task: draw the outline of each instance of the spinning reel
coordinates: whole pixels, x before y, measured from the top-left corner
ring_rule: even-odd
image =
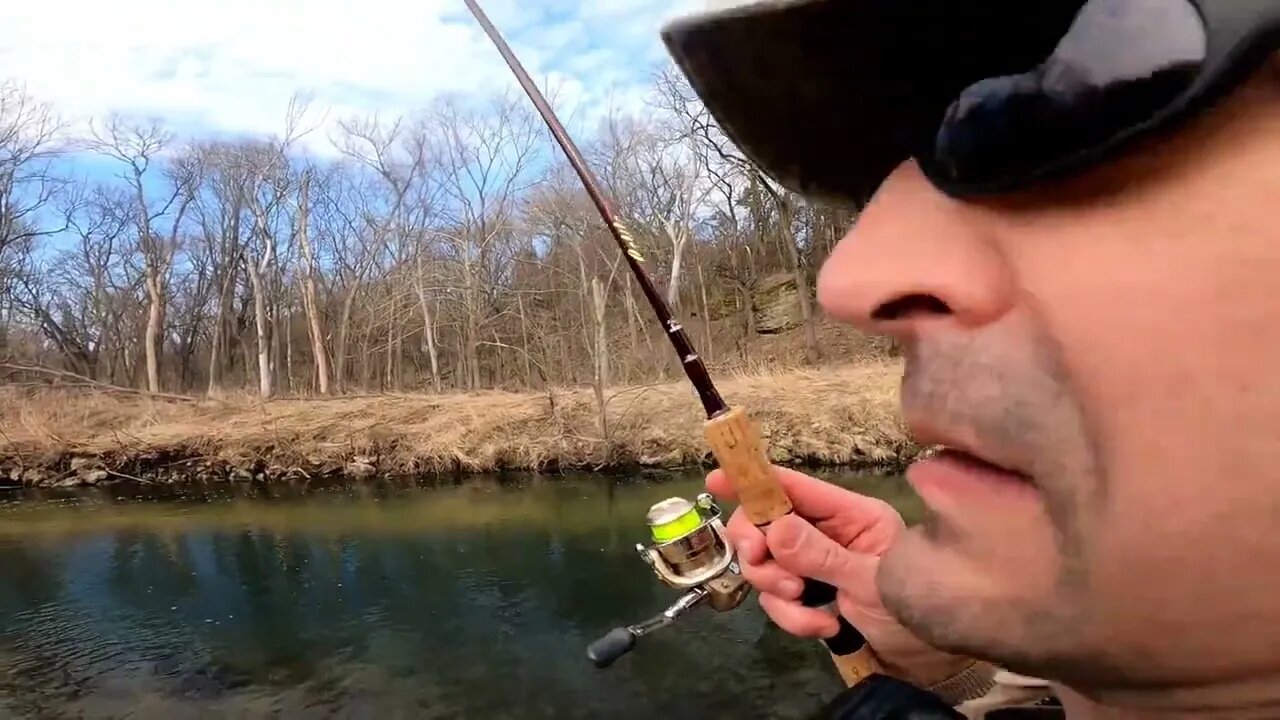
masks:
[[[733,546],[728,539],[719,508],[711,495],[703,493],[693,502],[677,497],[666,499],[652,506],[646,516],[652,540],[652,545],[636,544],[636,550],[664,584],[684,593],[662,613],[637,624],[615,628],[588,647],[587,656],[599,668],[607,667],[634,648],[637,638],[669,625],[697,607],[706,605],[719,612],[731,610],[739,606],[750,592],[750,587],[740,575]]]
[[[651,506],[646,518],[653,544],[636,544],[636,550],[663,583],[684,593],[662,613],[637,624],[615,628],[589,646],[586,654],[597,668],[606,668],[633,649],[640,637],[669,625],[704,604],[721,613],[738,607],[750,592],[750,585],[741,577],[732,544],[728,540],[719,509],[711,495],[703,493],[693,502],[675,496]],[[964,716],[934,693],[875,671],[860,654],[861,643],[855,643],[852,654],[836,658],[838,668],[849,687],[811,716],[809,720],[966,720]],[[845,665],[857,661],[857,672],[850,672]]]

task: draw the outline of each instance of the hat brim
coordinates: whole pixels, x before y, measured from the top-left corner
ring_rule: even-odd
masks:
[[[1049,57],[1085,0],[766,0],[760,3],[676,19],[663,27],[660,35],[672,58],[726,136],[767,176],[794,192],[813,199],[858,204],[867,201],[886,176],[924,143],[931,143],[941,117],[963,89],[983,78],[1025,72]]]

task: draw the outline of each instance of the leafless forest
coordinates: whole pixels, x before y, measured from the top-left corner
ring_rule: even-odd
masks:
[[[499,389],[540,391],[549,386],[640,384],[676,378],[679,367],[609,235],[542,121],[518,89],[479,101],[449,96],[404,117],[319,124],[325,111],[295,100],[274,139],[222,140],[183,137],[156,122],[118,117],[94,118],[88,135],[67,132],[69,126],[26,87],[0,85],[0,378],[29,383],[55,377],[171,394],[220,396],[248,391],[262,397]],[[631,117],[617,113],[575,138],[632,231],[658,284],[714,371],[761,368],[760,345],[786,336],[795,365],[827,362],[811,287],[817,268],[852,219],[849,211],[807,204],[772,185],[719,133],[682,81],[669,69],[654,78],[646,110]],[[86,179],[67,159],[87,152],[110,171]]]

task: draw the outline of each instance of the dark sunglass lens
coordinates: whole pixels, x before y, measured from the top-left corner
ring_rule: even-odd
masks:
[[[1186,0],[1092,0],[1086,3],[1050,58],[1026,73],[982,80],[966,89],[947,111],[925,161],[932,176],[963,185],[980,185],[1018,178],[1044,170],[1081,151],[1094,147],[1137,125],[1169,103],[1192,83],[1206,55],[1207,37],[1198,11]]]

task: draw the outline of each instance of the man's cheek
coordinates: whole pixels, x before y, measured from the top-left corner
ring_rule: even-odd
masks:
[[[1146,623],[1158,623],[1161,616],[1175,620],[1191,613],[1223,588],[1211,577],[1220,562],[1209,557],[1216,552],[1212,502],[1191,503],[1172,487],[1162,494],[1157,488],[1147,493],[1135,488],[1136,478],[1114,478],[1116,485],[1102,502],[1081,513],[1087,529],[1082,562],[1091,599],[1107,626],[1118,629],[1144,627]]]
[[[1052,594],[1061,575],[1064,564],[1058,533],[1045,513],[1038,512],[1020,517],[1010,518],[1001,523],[992,523],[989,533],[984,536],[985,546],[983,554],[990,559],[994,570],[998,575],[1000,566],[1022,568],[1016,575],[1022,587],[1021,592],[1029,597],[1044,597]]]

